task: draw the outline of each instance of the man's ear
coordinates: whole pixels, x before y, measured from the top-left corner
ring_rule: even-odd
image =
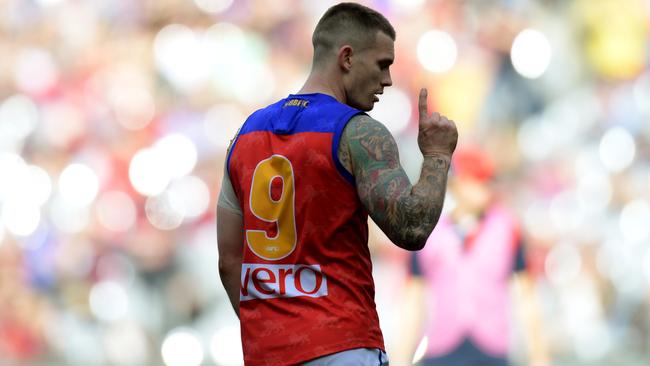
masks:
[[[344,45],[339,48],[338,53],[338,63],[339,67],[343,69],[345,72],[350,71],[350,70],[352,66],[352,60],[353,50],[351,46],[349,45]]]

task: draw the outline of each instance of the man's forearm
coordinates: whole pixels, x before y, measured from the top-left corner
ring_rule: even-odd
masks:
[[[400,211],[403,215],[395,224],[395,231],[405,238],[416,244],[414,248],[405,249],[421,249],[437,223],[442,211],[446,191],[448,172],[450,164],[450,157],[443,155],[434,156],[425,156],[422,165],[420,177],[417,183],[411,187],[410,191],[399,199]]]
[[[411,196],[417,199],[421,206],[413,212],[419,218],[431,227],[425,229],[427,238],[435,226],[441,214],[444,202],[446,191],[448,174],[451,157],[444,155],[437,155],[433,156],[425,156],[422,166],[420,177],[417,183],[412,187]]]
[[[221,280],[231,303],[238,317],[239,317],[239,301],[243,248],[243,219],[240,213],[235,212],[229,209],[224,206],[218,205],[217,210],[217,237],[219,257],[218,264]]]
[[[238,265],[223,266],[221,265],[219,269],[222,283],[226,291],[229,298],[231,305],[239,318],[240,289],[241,273],[241,265],[237,266]]]

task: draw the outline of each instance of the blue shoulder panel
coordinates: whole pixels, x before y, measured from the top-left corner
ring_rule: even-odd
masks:
[[[363,112],[339,102],[331,96],[314,92],[313,94],[300,94],[292,95],[251,114],[242,127],[237,137],[251,132],[266,131],[281,135],[288,135],[305,132],[320,132],[333,134],[332,149],[331,153],[337,169],[342,176],[349,182],[354,185],[354,178],[340,163],[338,155],[338,147],[343,130],[352,117]]]
[[[268,131],[277,134],[291,134],[303,132],[335,132],[340,123],[341,119],[353,112],[358,113],[359,111],[338,101],[334,98],[328,95],[318,93],[304,94],[290,95],[286,98],[253,113],[247,120],[239,134],[244,134],[256,131]]]

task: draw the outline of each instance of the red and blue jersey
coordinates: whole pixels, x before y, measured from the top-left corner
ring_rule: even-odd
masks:
[[[359,200],[352,175],[339,163],[338,146],[343,129],[352,117],[363,112],[341,103],[325,94],[302,94],[290,96],[254,113],[246,120],[229,152],[227,166],[229,175],[243,212],[244,248],[241,278],[240,313],[244,357],[247,365],[279,365],[292,364],[352,348],[384,348],[374,300],[374,287],[368,241],[367,213]]]

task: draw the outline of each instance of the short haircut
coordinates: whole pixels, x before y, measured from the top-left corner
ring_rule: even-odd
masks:
[[[368,7],[355,3],[344,2],[331,7],[325,13],[317,24],[312,37],[312,42],[314,49],[314,62],[321,62],[325,54],[344,44],[348,44],[357,50],[372,47],[376,39],[377,31],[383,32],[392,39],[395,40],[396,36],[396,32],[390,23],[382,14]]]

